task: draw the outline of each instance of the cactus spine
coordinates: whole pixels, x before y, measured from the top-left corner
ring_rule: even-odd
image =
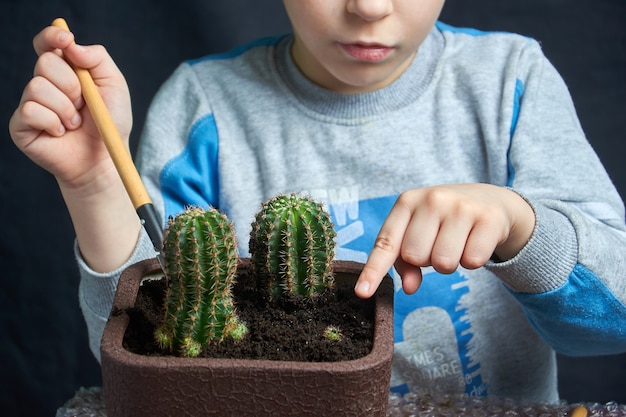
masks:
[[[166,313],[162,324],[155,333],[156,340],[162,347],[177,355],[195,357],[212,340],[220,341],[227,337],[241,338],[245,333],[245,326],[237,321],[231,291],[235,281],[238,257],[236,240],[232,223],[226,216],[214,209],[205,210],[197,207],[190,207],[175,217],[170,219],[165,233],[163,254],[165,267],[169,281],[165,304]]]
[[[249,246],[253,265],[260,286],[268,289],[272,298],[277,298],[286,293],[311,297],[333,285],[332,262],[334,258],[335,232],[333,223],[321,204],[308,197],[300,197],[292,194],[277,196],[263,204],[253,223]]]

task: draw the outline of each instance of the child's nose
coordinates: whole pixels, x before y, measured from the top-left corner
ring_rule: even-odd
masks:
[[[378,20],[390,14],[393,10],[393,0],[347,0],[347,8],[348,12],[355,14],[367,21],[373,21]]]

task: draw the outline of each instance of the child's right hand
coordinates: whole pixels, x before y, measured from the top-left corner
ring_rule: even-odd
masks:
[[[55,176],[72,219],[81,255],[87,264],[96,272],[109,272],[121,266],[132,254],[141,225],[112,160],[84,102],[78,77],[65,58],[78,67],[88,69],[118,129],[120,135],[127,144],[132,124],[132,116],[129,92],[124,78],[103,46],[80,46],[75,44],[73,33],[51,25],[35,36],[33,43],[38,56],[33,77],[25,88],[20,102],[9,123],[10,134],[17,147],[36,163]]]
[[[120,134],[127,142],[132,124],[132,117],[129,93],[125,80],[104,47],[75,45],[73,33],[51,25],[42,30],[33,40],[34,49],[39,57],[35,65],[33,77],[24,89],[20,102],[9,123],[10,134],[17,147],[36,163],[54,175],[63,189],[98,191],[93,186],[105,177],[117,174],[102,140],[83,101],[79,81],[73,70],[64,59],[69,60],[75,65],[89,70],[118,128]]]

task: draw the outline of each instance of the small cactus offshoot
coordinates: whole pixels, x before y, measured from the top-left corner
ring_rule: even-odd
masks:
[[[259,286],[268,290],[271,298],[278,298],[287,293],[302,296],[312,297],[333,286],[334,281],[332,268],[335,244],[334,239],[336,235],[333,224],[329,215],[320,203],[308,197],[300,197],[293,194],[277,196],[264,203],[252,224],[249,248]]]
[[[165,303],[165,316],[162,324],[155,333],[156,341],[164,348],[177,355],[194,357],[199,355],[203,348],[211,341],[220,341],[227,337],[241,339],[246,333],[246,327],[238,321],[232,299],[232,287],[235,283],[238,256],[236,240],[233,226],[230,220],[216,209],[205,210],[197,207],[191,207],[169,220],[164,236],[164,244],[163,255],[166,273],[169,280]]]
[[[343,335],[339,327],[330,325],[324,331],[324,335],[323,333],[324,338],[328,341],[334,342],[338,342],[342,340],[343,339]]]

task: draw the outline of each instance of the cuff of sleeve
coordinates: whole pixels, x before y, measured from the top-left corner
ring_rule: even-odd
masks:
[[[104,319],[108,318],[119,279],[120,275],[126,268],[135,263],[155,256],[153,246],[146,232],[142,229],[134,250],[130,258],[121,266],[113,271],[105,273],[99,273],[91,269],[83,259],[76,241],[74,247],[75,256],[79,265],[80,279],[79,294],[85,305],[91,312]]]
[[[529,202],[535,211],[536,219],[535,229],[529,241],[516,257],[504,262],[489,262],[484,266],[496,275],[513,291],[521,293],[537,294],[547,292],[560,287],[567,281],[577,262],[578,245],[575,230],[569,219],[561,213],[539,204],[535,205]]]

